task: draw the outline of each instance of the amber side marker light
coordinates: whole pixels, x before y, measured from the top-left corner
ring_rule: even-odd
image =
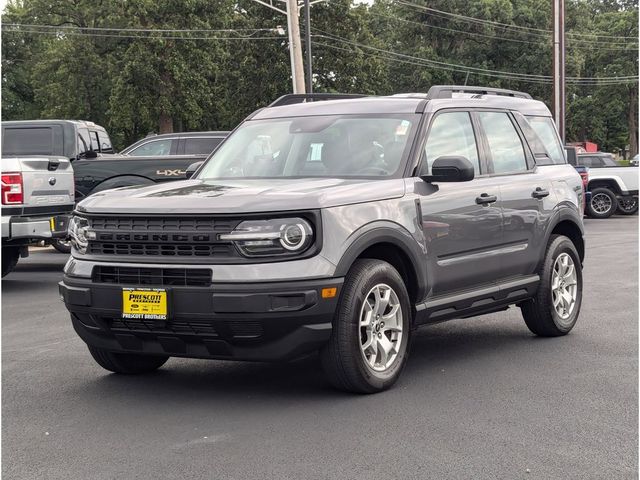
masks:
[[[336,287],[333,287],[329,288],[323,288],[321,292],[322,299],[323,298],[331,298],[335,297],[337,292],[337,288]]]

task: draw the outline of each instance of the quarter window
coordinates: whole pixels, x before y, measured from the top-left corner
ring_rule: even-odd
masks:
[[[523,171],[527,171],[527,166],[524,148],[521,140],[508,114],[500,112],[478,112],[478,116],[486,136],[490,151],[493,164],[494,173],[498,174]]]
[[[556,131],[553,121],[550,117],[534,116],[528,116],[527,118],[532,128],[544,144],[551,159],[554,164],[561,164],[566,163],[561,142]]]
[[[200,138],[197,137],[193,138],[186,138],[185,141],[184,154],[210,154],[219,144],[222,140],[221,138],[205,137]]]
[[[470,116],[468,112],[447,112],[438,114],[433,120],[427,141],[425,147],[425,154],[429,172],[434,161],[438,158],[444,156],[462,156],[466,158],[473,164],[476,174],[479,174],[479,165],[477,145],[472,125]]]

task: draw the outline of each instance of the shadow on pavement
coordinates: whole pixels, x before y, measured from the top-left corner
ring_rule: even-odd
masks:
[[[241,401],[249,396],[269,397],[269,401],[291,398],[363,398],[334,390],[324,378],[318,355],[312,355],[291,363],[249,363],[243,362],[171,359],[165,366],[155,373],[139,376],[125,376],[108,373],[97,368],[91,372],[96,376],[88,382],[77,385],[77,394],[83,396],[87,394],[124,399],[130,396],[152,402],[156,401],[177,400],[192,405],[210,401]],[[536,338],[521,329],[504,329],[504,325],[491,325],[479,331],[476,324],[475,328],[451,333],[440,332],[429,336],[429,327],[416,336],[407,366],[396,388],[411,388],[417,376],[422,377],[419,383],[423,385],[425,377],[441,378],[443,369],[451,368],[455,365],[459,368],[475,368],[489,356],[498,356],[502,358],[520,358],[526,362],[527,354],[540,355],[545,347],[557,348],[557,341]],[[87,362],[92,362],[87,351]]]

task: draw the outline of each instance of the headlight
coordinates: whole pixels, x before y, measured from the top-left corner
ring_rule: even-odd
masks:
[[[252,220],[243,221],[230,234],[220,234],[219,239],[233,242],[238,248],[242,254],[248,257],[297,255],[308,249],[313,243],[314,234],[310,223],[302,218],[286,218],[286,219]]]
[[[85,218],[73,215],[68,226],[68,231],[73,247],[80,253],[85,254],[88,245],[88,241],[95,238],[95,232],[89,231],[89,221]]]

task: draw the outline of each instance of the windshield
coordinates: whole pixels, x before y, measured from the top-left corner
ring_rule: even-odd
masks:
[[[279,178],[302,177],[390,177],[402,174],[403,160],[407,153],[418,122],[418,115],[380,115],[376,116],[330,115],[248,121],[238,128],[209,159],[199,175],[199,179],[224,178]]]

